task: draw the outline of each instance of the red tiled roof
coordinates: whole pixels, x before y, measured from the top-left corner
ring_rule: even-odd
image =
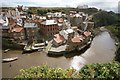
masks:
[[[81,35],[82,36],[75,37],[70,40],[74,43],[79,43],[83,41],[84,37]]]
[[[63,42],[65,40],[64,37],[59,34],[55,34],[54,37],[55,37],[54,40],[58,43]]]
[[[63,18],[59,18],[58,21],[59,22],[63,22],[64,21]]]
[[[73,42],[77,42],[77,43],[81,42],[79,38],[80,37],[74,37],[76,38],[72,38],[71,41]]]
[[[87,31],[86,32],[85,30],[84,35],[87,37],[91,35],[91,32]]]
[[[22,28],[16,28],[12,29],[12,32],[20,32],[24,29]]]

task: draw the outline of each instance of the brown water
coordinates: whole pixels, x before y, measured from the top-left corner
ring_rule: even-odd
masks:
[[[3,53],[3,58],[14,57],[19,57],[19,59],[15,61],[8,63],[3,63],[2,66],[3,73],[2,74],[3,78],[10,78],[14,77],[21,72],[18,71],[21,69],[23,69],[28,68],[32,66],[41,66],[41,65],[46,63],[51,67],[60,67],[64,69],[72,67],[76,69],[77,70],[78,70],[85,64],[87,64],[99,62],[107,62],[111,61],[114,57],[115,56],[116,46],[113,44],[115,43],[113,39],[110,36],[108,32],[103,32],[101,35],[97,36],[94,38],[90,48],[84,53],[81,55],[80,56],[76,56],[72,59],[67,59],[63,56],[64,57],[56,57],[58,58],[49,57],[45,54],[47,53],[41,52],[36,52],[29,54],[22,54],[22,51],[10,51],[7,53]],[[11,68],[10,66],[11,63]]]
[[[114,59],[116,50],[115,41],[113,40],[108,32],[104,32],[100,34],[93,39],[91,46],[86,52],[83,52],[85,53],[79,56],[75,56],[72,61],[71,63],[71,67],[72,67],[77,70],[81,69],[84,65],[84,64],[99,63],[106,63],[112,61]]]
[[[3,78],[8,78],[15,77],[15,75],[19,74],[19,70],[22,69],[28,68],[32,66],[39,66],[43,64],[47,64],[46,63],[51,67],[60,67],[64,69],[69,68],[69,60],[64,57],[59,57],[57,58],[49,57],[45,54],[47,53],[41,52],[36,52],[29,54],[22,54],[22,51],[10,51],[7,53],[3,53],[3,58],[13,57],[17,57],[15,56],[19,57],[19,59],[15,61],[7,63],[3,63],[3,67],[2,68],[3,72],[2,74]],[[11,68],[10,66],[11,63]]]

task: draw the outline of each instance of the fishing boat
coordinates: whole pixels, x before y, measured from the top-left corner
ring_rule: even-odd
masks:
[[[2,62],[9,62],[14,61],[18,59],[18,57],[11,57],[13,58],[8,58],[2,59]]]
[[[7,53],[10,49],[7,49],[3,51],[5,52],[3,53]]]
[[[28,53],[32,52],[37,51],[40,49],[43,49],[45,44],[46,43],[40,43],[36,44],[26,45],[24,48],[23,53]]]

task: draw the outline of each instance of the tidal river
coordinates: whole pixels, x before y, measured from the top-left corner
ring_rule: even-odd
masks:
[[[110,61],[115,57],[115,53],[116,49],[115,42],[111,37],[108,32],[104,32],[94,38],[90,48],[87,50],[82,54],[78,56],[73,57],[72,59],[68,59],[63,56],[64,57],[59,57],[55,58],[51,57],[48,57],[45,52],[36,52],[29,54],[22,54],[22,51],[13,50],[12,52],[12,50],[6,53],[2,53],[3,58],[14,57],[19,57],[19,59],[15,61],[7,63],[3,63],[2,66],[2,74],[3,78],[12,78],[16,76],[16,75],[20,73],[20,69],[23,69],[28,68],[34,66],[41,66],[43,64],[48,64],[48,66],[53,67],[60,67],[64,69],[72,67],[77,70],[79,70],[84,64],[97,63],[95,62],[102,63],[108,62]]]
[[[81,55],[79,56],[75,56],[71,62],[71,67],[72,67],[77,70],[78,70],[84,66],[84,64],[99,63],[104,63],[109,62],[114,59],[116,50],[115,41],[113,40],[108,32],[105,32],[101,33],[93,39],[93,41],[90,48],[85,52]]]

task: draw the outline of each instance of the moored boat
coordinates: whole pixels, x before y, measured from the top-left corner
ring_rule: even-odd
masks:
[[[44,47],[45,43],[40,43],[36,44],[26,45],[24,48],[23,53],[28,53],[32,52],[37,51],[40,49],[44,49]]]
[[[2,59],[2,62],[10,62],[18,59],[18,57],[11,57],[13,58],[8,58]]]
[[[7,49],[3,51],[5,52],[3,53],[7,53],[10,49]]]

